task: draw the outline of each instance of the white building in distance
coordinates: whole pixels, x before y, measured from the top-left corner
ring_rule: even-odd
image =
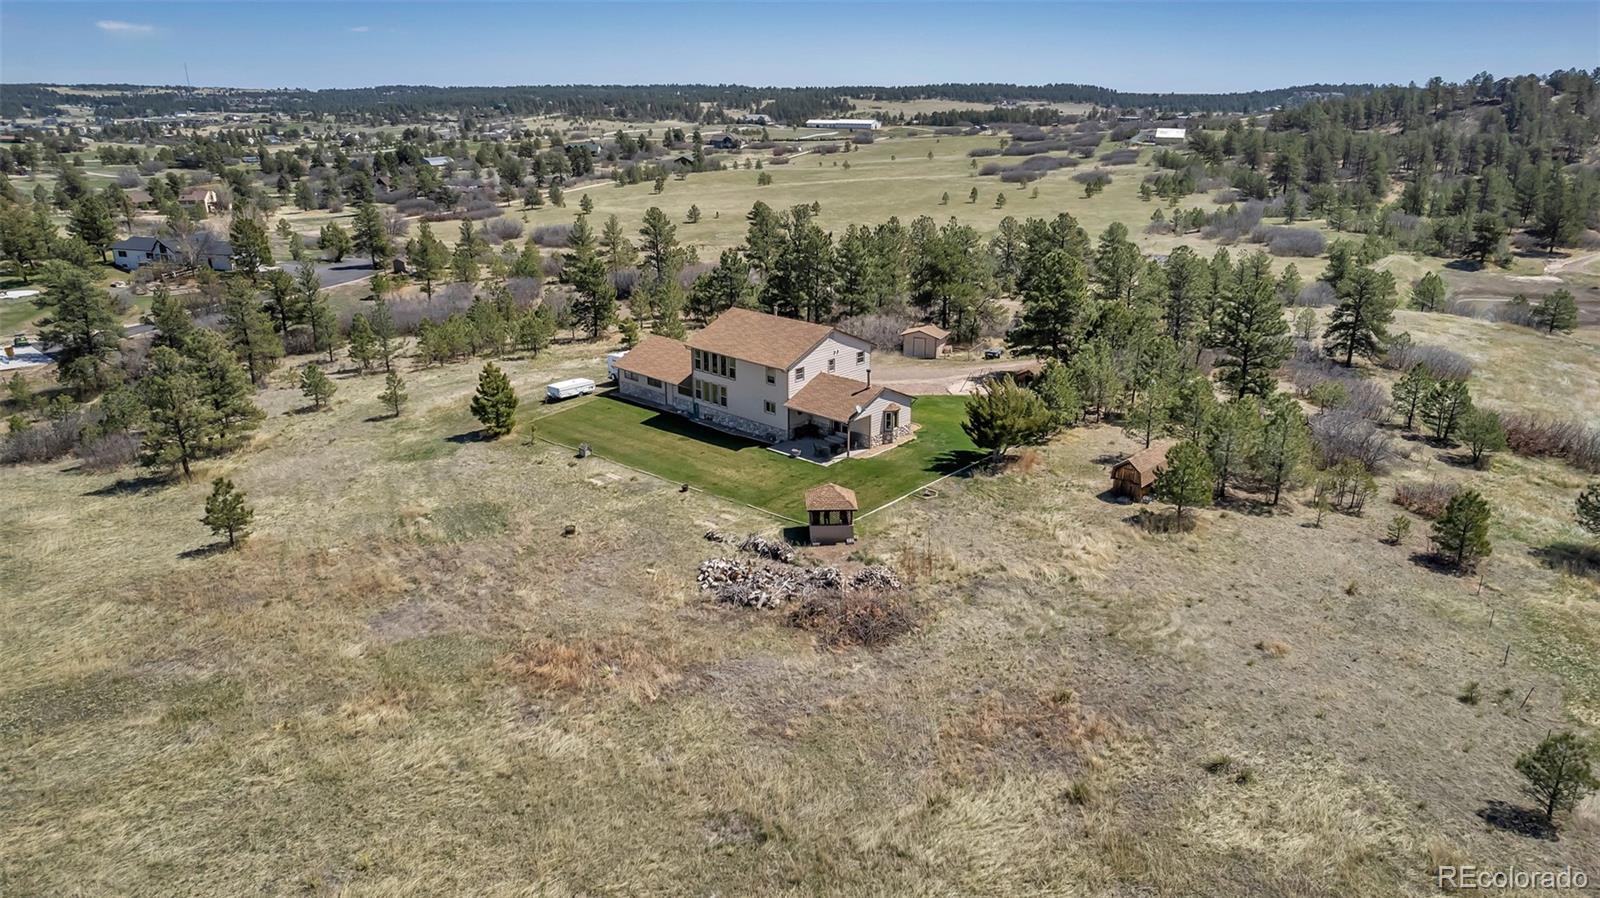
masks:
[[[809,128],[844,130],[852,131],[857,130],[878,130],[882,125],[877,119],[810,119],[805,122],[805,126]]]

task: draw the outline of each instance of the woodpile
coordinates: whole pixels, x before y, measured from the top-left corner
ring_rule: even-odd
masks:
[[[863,592],[883,592],[899,590],[903,585],[892,572],[880,566],[865,567],[847,581],[839,569],[831,566],[804,568],[791,565],[779,566],[757,561],[711,557],[700,563],[696,579],[701,589],[714,595],[718,600],[748,608],[773,609],[818,593]]]

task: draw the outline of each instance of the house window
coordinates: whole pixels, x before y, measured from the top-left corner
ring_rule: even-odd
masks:
[[[766,382],[769,384],[775,384],[777,377],[777,370],[770,367],[766,369]]]
[[[694,396],[701,401],[725,407],[727,406],[727,395],[726,386],[696,379],[694,383]]]
[[[685,382],[677,384],[677,391],[679,395],[688,396],[692,395],[692,390],[691,386],[688,382]]]
[[[865,364],[866,358],[866,353],[863,349],[856,352],[856,364]]]
[[[646,377],[647,385],[652,388],[659,388],[662,386],[662,382],[658,379],[651,377]]]
[[[898,410],[886,410],[882,416],[882,424],[884,432],[891,435],[898,429],[899,421],[899,414]]]
[[[827,371],[832,372],[836,370],[836,360],[833,358],[829,358],[827,364]]]
[[[127,251],[119,250],[118,249],[117,254],[118,257],[126,257],[127,253],[125,252]]]
[[[702,350],[694,350],[692,354],[692,363],[695,370],[702,371],[730,379],[736,379],[736,371],[735,360],[730,357]]]
[[[764,412],[770,415],[776,414],[776,410],[774,402],[767,400],[763,402]]]
[[[625,378],[631,381],[638,381],[638,376],[635,372],[629,371],[624,371]]]
[[[795,369],[794,374],[794,382],[802,382],[805,378],[805,369],[803,366]]]

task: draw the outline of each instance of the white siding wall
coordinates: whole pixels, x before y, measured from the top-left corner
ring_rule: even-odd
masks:
[[[743,359],[735,359],[735,377],[730,379],[705,371],[693,371],[694,378],[726,386],[729,402],[726,408],[715,407],[719,412],[747,420],[761,428],[775,428],[782,431],[787,429],[786,397],[784,382],[785,371],[775,371],[776,384],[767,384],[765,367]],[[774,410],[770,415],[765,410],[764,402],[772,402]],[[709,404],[701,402],[703,408]]]
[[[783,380],[787,385],[784,400],[796,394],[817,374],[828,373],[865,382],[867,378],[867,371],[871,364],[870,344],[851,336],[836,332],[821,343],[791,369]],[[805,381],[795,381],[794,370],[804,367]],[[857,352],[865,353],[863,362],[857,362]],[[827,367],[830,359],[835,366],[831,373]]]

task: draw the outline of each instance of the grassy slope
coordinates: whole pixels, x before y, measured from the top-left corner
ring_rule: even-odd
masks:
[[[926,397],[916,400],[912,418],[920,426],[916,439],[872,458],[847,460],[825,467],[783,457],[763,445],[704,428],[681,418],[604,396],[538,419],[537,434],[570,447],[589,442],[598,454],[674,482],[686,482],[717,495],[768,510],[792,520],[804,520],[802,496],[807,488],[830,481],[855,489],[864,512],[971,463],[980,455],[962,430],[963,400],[958,397]]]

